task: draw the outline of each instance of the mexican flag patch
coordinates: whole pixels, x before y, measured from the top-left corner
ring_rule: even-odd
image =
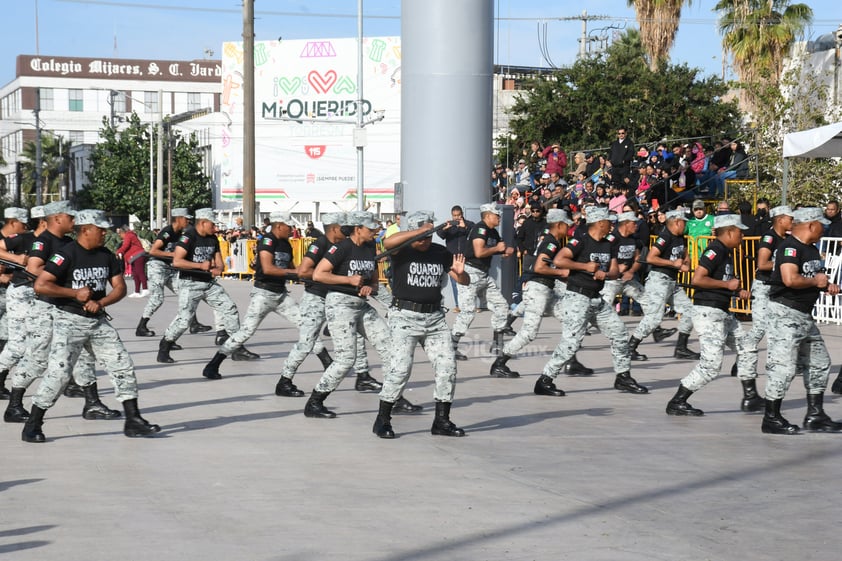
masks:
[[[182,235],[179,240],[179,244],[180,243],[184,244],[189,243],[190,239],[189,236],[185,235]]]
[[[328,251],[329,254],[334,254],[337,250],[338,249],[337,246],[333,245]]]
[[[272,246],[273,244],[273,240],[267,237],[264,237],[262,241],[262,244],[266,246]]]
[[[784,252],[784,256],[789,257],[795,257],[797,254],[797,250],[794,248],[785,248]]]
[[[481,227],[480,226],[477,230],[477,233],[480,235],[485,235],[486,233],[486,229]]]
[[[58,254],[54,254],[50,259],[51,262],[59,266],[61,266],[65,259],[64,257]]]
[[[773,236],[769,235],[767,235],[762,238],[762,242],[767,244],[771,244],[773,241]]]
[[[659,237],[656,241],[655,244],[659,246],[663,246],[666,244],[666,240],[663,238]]]
[[[713,260],[716,256],[717,255],[715,251],[711,249],[709,249],[704,253],[704,257],[710,260]]]
[[[556,244],[550,243],[549,245],[548,243],[547,249],[552,252],[555,252],[557,248]]]
[[[570,240],[568,245],[576,247],[579,243],[579,240],[575,238],[574,238]]]
[[[32,246],[32,251],[43,251],[44,247],[44,243],[39,241],[35,241]]]
[[[315,244],[312,244],[309,248],[307,253],[316,254],[319,252],[319,247]]]

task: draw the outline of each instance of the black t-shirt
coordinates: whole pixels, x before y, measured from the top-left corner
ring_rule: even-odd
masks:
[[[707,269],[709,278],[722,281],[727,281],[734,278],[733,256],[732,251],[718,240],[712,240],[699,258],[698,266]],[[716,308],[727,312],[733,295],[730,290],[724,289],[713,289],[695,288],[694,297],[694,304]]]
[[[329,248],[333,245],[325,236],[321,236],[312,243],[310,245],[302,258],[308,258],[313,261],[315,267],[324,256]],[[307,284],[304,291],[323,298],[328,294],[326,289],[319,285]]]
[[[624,237],[616,229],[605,238],[612,243],[613,249],[617,257],[619,265],[625,265],[627,269],[634,265],[635,256],[635,252],[637,248],[638,242],[635,237]]]
[[[68,236],[59,237],[54,235],[46,230],[34,239],[29,254],[30,258],[35,257],[39,258],[46,264],[49,259],[54,253],[68,244],[75,242],[72,238]],[[43,301],[53,303],[53,299],[39,295],[38,298]]]
[[[684,259],[686,255],[686,242],[683,235],[675,236],[665,227],[654,242],[653,247],[658,248],[661,258],[672,261],[678,259]],[[666,275],[673,279],[677,278],[679,271],[672,267],[665,267],[652,265],[652,270]]]
[[[453,255],[444,246],[432,243],[427,251],[420,251],[410,247],[404,248],[392,255],[392,293],[396,298],[423,304],[436,304],[441,302],[441,290],[447,274],[453,262]]]
[[[331,246],[323,257],[333,265],[332,273],[336,275],[345,276],[361,275],[367,281],[377,274],[377,265],[375,260],[376,252],[376,246],[373,242],[357,245],[349,238]],[[328,291],[332,290],[327,286]]]
[[[605,238],[601,240],[596,240],[589,235],[585,235],[580,239],[575,238],[569,241],[566,247],[573,253],[573,261],[580,263],[586,263],[595,262],[599,263],[599,269],[605,272],[609,271],[612,255],[612,243]],[[570,271],[567,283],[568,288],[572,287],[585,289],[597,293],[604,287],[604,280],[596,280],[591,273],[580,271]]]
[[[185,259],[196,263],[213,262],[215,256],[220,250],[218,238],[214,235],[200,236],[194,228],[190,230],[185,230],[179,238],[176,247],[180,247],[186,250],[187,254]],[[193,280],[204,281],[210,280],[209,273],[204,271],[187,271],[183,270],[179,272],[179,278],[184,278]]]
[[[793,236],[789,236],[780,243],[773,256],[773,267],[770,279],[770,300],[787,306],[810,315],[821,290],[814,287],[797,289],[786,287],[783,283],[779,267],[784,264],[796,264],[801,275],[807,278],[813,277],[824,268],[824,262],[818,249],[814,246],[803,243]]]
[[[768,249],[773,256],[777,248],[784,239],[785,238],[780,237],[773,229],[766,232],[760,239],[758,243],[757,250],[758,254],[761,249]],[[757,270],[755,277],[758,280],[769,282],[771,275],[771,271],[767,270],[765,271]]]
[[[26,232],[19,235],[12,235],[4,238],[7,252],[17,255],[26,254],[31,250],[35,237],[32,232]],[[11,283],[17,286],[32,281],[24,273],[22,268],[14,268]]]
[[[469,232],[465,250],[466,264],[486,272],[490,269],[491,263],[493,256],[482,258],[476,258],[473,245],[473,240],[478,239],[483,240],[485,247],[495,247],[501,240],[499,233],[495,228],[491,228],[481,221],[473,226]]]
[[[179,239],[179,235],[173,229],[171,225],[167,225],[159,231],[155,241],[161,241],[162,243],[161,251],[173,253]],[[172,259],[170,258],[151,257],[151,259],[171,264]]]
[[[121,274],[121,264],[114,254],[103,247],[88,250],[75,242],[66,245],[55,252],[46,263],[44,270],[56,276],[56,284],[66,288],[78,289],[86,286],[92,288],[91,300],[99,300],[105,297],[109,280],[113,277]],[[83,315],[91,315],[84,311],[83,304],[74,298],[54,298],[53,302],[57,307]]]
[[[263,272],[260,256],[264,252],[269,252],[272,256],[272,261],[274,266],[284,269],[290,269],[292,261],[292,247],[287,239],[277,238],[270,233],[266,233],[258,243],[257,250],[257,257],[255,267],[255,281],[263,284],[262,288],[275,292],[286,292],[286,278],[267,274]]]
[[[548,259],[552,261],[561,249],[561,244],[553,235],[547,233],[542,236],[538,245],[532,257],[532,261],[524,275],[524,280],[538,282],[553,289],[555,281],[558,277],[539,274],[534,271],[534,264],[539,260]]]

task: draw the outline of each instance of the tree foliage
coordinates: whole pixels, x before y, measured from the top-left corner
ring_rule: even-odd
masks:
[[[62,185],[69,185],[70,154],[71,142],[65,140],[61,137],[46,132],[42,134],[42,156],[41,179],[42,201],[45,203],[60,199]],[[36,143],[32,141],[25,144],[22,151],[21,168],[22,181],[21,188],[21,204],[27,208],[36,205],[35,173],[36,149]]]
[[[149,162],[150,138],[149,125],[141,123],[138,115],[132,114],[125,129],[118,130],[110,126],[107,119],[103,119],[103,127],[100,131],[101,142],[94,147],[91,157],[91,169],[88,175],[89,186],[79,194],[79,206],[103,209],[114,214],[135,214],[143,220],[149,220],[150,166]],[[177,131],[172,131],[170,144],[172,148],[172,185],[173,207],[179,206],[192,208],[210,206],[212,198],[208,176],[203,173],[201,156],[195,137],[185,138]],[[170,183],[165,162],[164,175],[165,185]],[[167,207],[167,193],[165,189],[164,209]]]
[[[686,3],[690,4],[690,0],[628,0],[628,4],[634,7],[640,31],[641,42],[644,49],[650,70],[657,71],[661,63],[667,60],[678,30],[682,7]]]
[[[629,30],[600,57],[576,61],[573,65],[529,80],[511,110],[511,130],[527,145],[533,139],[545,144],[558,141],[566,151],[606,147],[616,136],[616,126],[627,126],[632,139],[639,143],[652,143],[664,138],[682,138],[711,135],[717,136],[735,129],[741,118],[735,103],[722,100],[727,91],[726,84],[716,77],[700,77],[700,70],[683,65],[664,64],[656,73],[648,68],[637,30]],[[498,146],[505,147],[504,137],[498,140]]]

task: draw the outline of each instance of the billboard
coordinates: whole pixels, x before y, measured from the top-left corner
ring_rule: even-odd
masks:
[[[381,212],[392,212],[394,182],[399,181],[401,50],[398,37],[373,37],[363,39],[363,101],[358,108],[357,57],[357,39],[288,40],[255,42],[255,74],[256,198],[262,212],[275,209],[313,213],[317,203],[321,212],[356,209],[357,155],[354,133],[358,110],[367,121],[382,115],[383,119],[364,128],[367,143],[364,150],[364,191],[367,208],[377,203]],[[243,109],[242,82],[243,49],[240,41],[223,44],[221,111],[229,116],[230,123],[222,126],[217,154],[221,154],[220,194],[222,202],[242,199]]]

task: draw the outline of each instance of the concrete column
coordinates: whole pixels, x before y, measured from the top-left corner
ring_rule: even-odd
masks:
[[[449,218],[453,204],[462,205],[470,219],[477,219],[468,210],[490,200],[490,177],[492,144],[493,0],[402,0],[401,27],[402,57],[401,80],[401,179],[403,185],[403,209],[410,212],[417,210],[434,210],[439,222]]]

